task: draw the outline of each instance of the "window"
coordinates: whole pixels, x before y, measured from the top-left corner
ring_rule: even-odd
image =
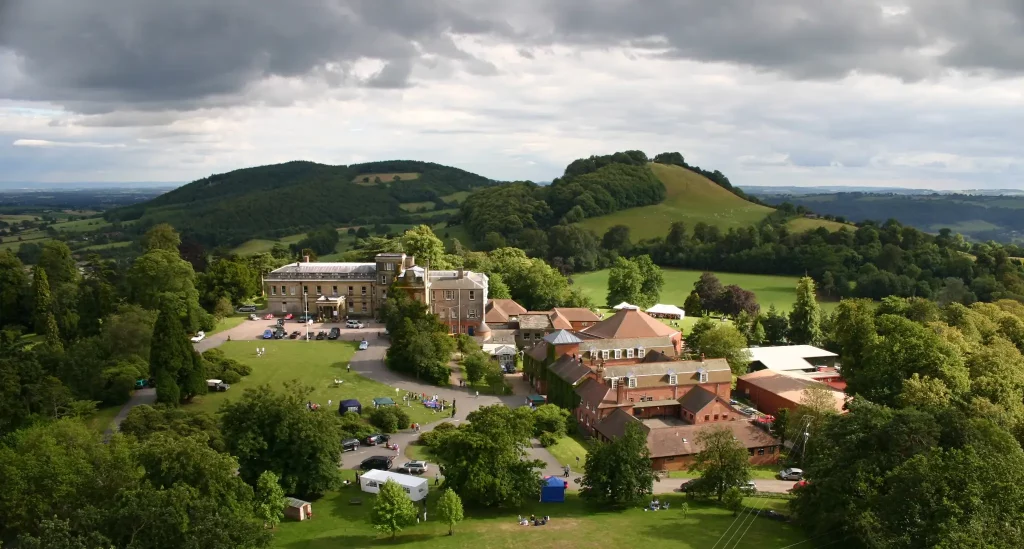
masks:
[[[602,350],[601,353],[601,358],[604,359],[608,359],[609,357],[609,350]]]
[[[757,455],[762,455],[762,457],[765,453],[765,449],[763,448],[758,448],[757,451]]]
[[[277,296],[277,286],[272,286],[274,285],[270,286],[271,291],[271,295]]]
[[[386,299],[387,297],[387,289],[383,289],[382,292],[382,298]]]
[[[629,377],[628,378],[628,388],[636,388],[637,384],[637,380],[635,376],[631,376]]]
[[[333,296],[338,296],[338,286],[333,286],[332,293]]]
[[[448,301],[451,301],[455,299],[455,292],[451,290],[445,290],[444,293],[444,299]]]
[[[616,389],[618,384],[618,379],[614,377],[610,378],[610,384],[612,389]]]
[[[387,263],[383,264],[383,270],[388,271],[394,271],[395,269],[395,264],[393,263]]]
[[[475,290],[469,290],[469,300],[475,300]]]
[[[350,301],[347,305],[347,309],[348,313],[353,313],[354,311],[354,304],[351,302]]]
[[[316,287],[316,293],[318,296],[322,295],[321,287],[322,286],[318,285]]]
[[[714,420],[717,421],[719,420],[719,414],[715,414],[714,416]]]
[[[725,421],[727,421],[729,418],[728,414],[723,414],[722,416],[722,420]]]
[[[470,308],[468,309],[468,313],[467,317],[471,319],[476,318],[477,315],[476,308]]]
[[[453,307],[449,309],[449,314],[450,318],[454,319],[458,319],[459,317],[459,312],[457,308]]]
[[[672,385],[677,385],[677,383],[678,379],[676,374],[670,374],[669,377],[669,384]]]
[[[768,448],[768,452],[770,455],[775,453],[775,448],[774,446]]]
[[[439,312],[438,315],[440,319],[445,319],[446,317],[446,310],[442,308]]]
[[[707,383],[708,381],[708,375],[706,371],[702,370],[700,371],[699,372],[699,382],[702,383]]]
[[[295,294],[296,296],[296,286],[292,286],[289,290],[290,295],[294,296]]]
[[[710,416],[705,414],[704,419],[705,422],[710,421]]]
[[[631,348],[626,350],[626,358],[633,358],[634,356],[634,349]]]
[[[387,275],[383,274],[380,277],[380,283],[383,284],[387,284]]]
[[[348,286],[348,295],[353,295],[353,286]]]
[[[303,295],[309,294],[308,293],[308,286],[304,285],[302,287],[303,291]]]
[[[361,294],[364,296],[366,296],[367,292],[367,288],[366,286],[362,286],[361,289]]]
[[[645,349],[643,348],[638,348],[637,351],[637,357],[640,358],[644,358],[645,354]]]
[[[752,449],[748,449],[748,452],[749,456],[754,456],[754,449],[750,448]]]
[[[673,462],[675,459],[675,457],[667,457],[665,461],[668,462]]]
[[[621,359],[622,357],[622,350],[620,349],[615,349],[614,351],[614,355],[615,359]]]
[[[366,313],[367,311],[367,306],[365,302],[364,302],[361,307],[361,312]]]

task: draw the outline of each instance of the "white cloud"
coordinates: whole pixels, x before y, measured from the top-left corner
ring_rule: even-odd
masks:
[[[41,148],[60,147],[83,148],[124,148],[125,144],[113,143],[82,142],[56,141],[37,139],[17,139],[11,144],[15,147],[36,147]]]

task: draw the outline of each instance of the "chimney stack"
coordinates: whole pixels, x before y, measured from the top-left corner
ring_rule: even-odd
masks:
[[[617,389],[616,400],[617,404],[624,404],[626,400],[626,388],[624,385],[624,380],[619,379],[617,383]]]
[[[303,255],[305,264],[310,262],[310,256],[308,255]]]
[[[464,277],[464,268],[462,267],[461,266],[458,270],[458,277],[459,279],[463,279]]]

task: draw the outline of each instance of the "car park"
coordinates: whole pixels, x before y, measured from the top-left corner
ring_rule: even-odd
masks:
[[[327,337],[329,340],[333,340],[337,339],[340,335],[340,329],[336,327],[332,327]]]
[[[285,319],[281,318],[280,317],[277,321],[276,325],[279,327],[283,327],[285,322]]]
[[[274,339],[283,339],[287,336],[287,332],[283,329],[279,327],[274,333]]]
[[[316,340],[324,340],[326,337],[326,332],[321,330],[322,331],[317,332],[316,336],[315,337]]]
[[[297,330],[292,332],[291,333],[289,337],[291,339],[296,339],[300,336],[300,332]]]
[[[357,329],[365,327],[363,323],[353,319],[346,320],[346,328]]]
[[[380,444],[386,444],[390,439],[389,435],[384,434],[372,434],[365,438],[365,443],[370,446],[374,446]]]
[[[355,451],[359,449],[360,443],[358,439],[346,439],[342,441],[342,451]]]
[[[359,467],[363,470],[390,470],[393,465],[393,459],[388,456],[373,456],[362,461]]]
[[[243,313],[250,312],[248,313],[253,313],[257,311],[256,305],[252,304],[244,304],[237,309],[238,312]]]
[[[425,474],[428,469],[428,465],[425,461],[419,460],[411,461],[404,464],[396,471],[405,474]]]
[[[313,321],[315,319],[314,315],[310,314],[303,314],[296,317],[295,316],[296,321],[305,323]]]
[[[272,339],[274,336],[274,330],[268,328],[263,332],[262,339]]]
[[[203,331],[198,331],[195,336],[191,338],[192,343],[197,343],[202,341],[205,337],[205,332]]]
[[[803,471],[798,468],[786,468],[779,472],[778,477],[782,480],[794,480],[798,481],[803,479]]]
[[[368,341],[366,340],[362,340],[359,345],[358,349],[361,350],[366,350],[368,347]]]

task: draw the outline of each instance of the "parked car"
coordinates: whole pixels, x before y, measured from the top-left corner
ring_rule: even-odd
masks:
[[[355,451],[359,449],[360,443],[358,439],[346,439],[342,441],[342,451]]]
[[[274,330],[273,330],[269,328],[263,332],[262,339],[272,339],[274,336]]]
[[[424,461],[418,460],[411,461],[404,464],[396,471],[405,474],[425,474],[428,468],[428,464]]]
[[[393,459],[388,456],[373,456],[362,461],[360,465],[360,469],[365,470],[370,470],[374,469],[381,470],[391,470],[393,463]]]
[[[278,318],[276,324],[279,327],[283,327],[285,322],[286,321],[282,318]]]
[[[337,339],[340,335],[340,329],[337,327],[332,327],[327,337],[329,340],[333,340]]]
[[[363,328],[365,327],[363,323],[353,319],[348,319],[346,322],[346,327],[349,328]]]
[[[264,317],[263,316],[264,320],[270,320],[274,319],[274,315],[272,313],[268,313]]]
[[[309,322],[315,320],[315,316],[311,314],[303,314],[296,317],[295,318],[298,322],[302,322],[304,323]]]
[[[366,340],[362,340],[359,345],[358,349],[361,350],[366,350],[368,347],[368,341]]]
[[[326,332],[321,330],[322,331],[317,332],[315,339],[318,340],[324,340],[326,337]]]
[[[739,490],[746,494],[753,494],[757,492],[756,484],[752,481],[747,481],[746,483],[742,483],[738,485]]]
[[[252,304],[244,304],[237,309],[238,312],[243,313],[247,312],[252,313],[257,311],[256,305]]]
[[[197,343],[202,341],[205,337],[205,332],[203,331],[198,331],[195,336],[191,338],[192,343]]]
[[[296,339],[300,336],[300,332],[297,330],[292,332],[291,333],[289,337],[291,339]]]
[[[365,443],[370,446],[374,446],[379,444],[383,444],[388,443],[390,439],[389,435],[376,433],[378,434],[372,434],[365,438]]]
[[[255,314],[249,314],[248,318],[249,318],[250,321],[254,321],[259,320],[259,317]]]
[[[779,472],[778,477],[782,480],[803,480],[803,471],[798,468],[786,468]]]
[[[290,313],[289,313],[285,315],[284,319],[287,320],[292,320],[294,317],[294,315]]]
[[[207,379],[208,392],[222,392],[227,391],[230,387],[230,385],[218,379]]]
[[[275,332],[274,335],[274,339],[283,339],[287,336],[287,332],[283,329],[279,327]]]
[[[515,365],[513,364],[506,364],[504,367],[504,371],[508,374],[512,374],[516,373]]]
[[[680,487],[680,492],[689,492],[694,490],[700,487],[702,480],[701,478],[693,478],[695,479],[690,479],[682,483]]]

